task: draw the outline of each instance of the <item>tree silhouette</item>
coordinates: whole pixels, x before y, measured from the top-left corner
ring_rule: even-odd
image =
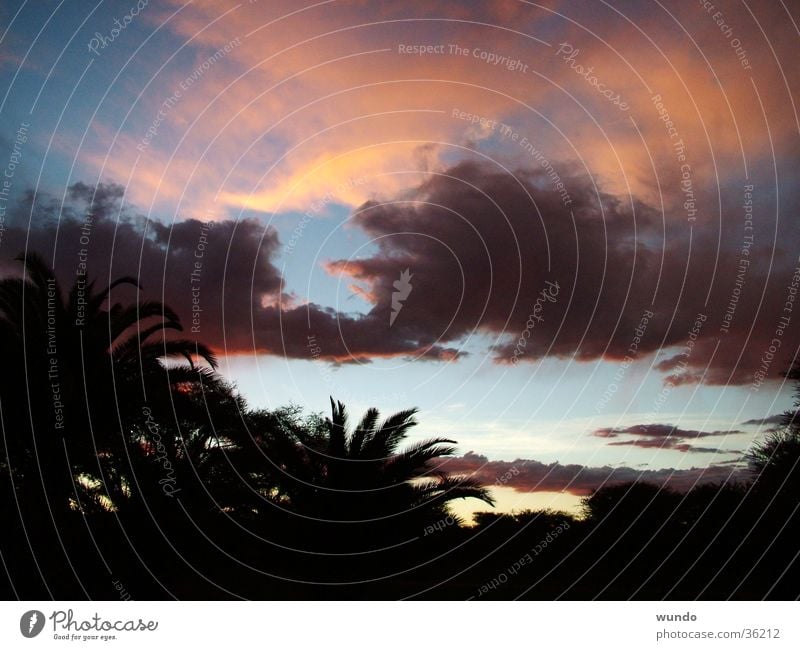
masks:
[[[441,470],[432,470],[431,463],[454,453],[454,441],[443,438],[433,438],[414,443],[401,450],[401,446],[416,423],[416,409],[403,410],[381,421],[379,410],[370,408],[351,432],[348,427],[348,416],[344,405],[331,399],[331,416],[325,419],[315,418],[301,424],[295,421],[284,427],[277,440],[274,435],[266,451],[275,455],[279,462],[281,493],[286,496],[286,507],[311,522],[316,522],[334,536],[339,530],[349,543],[367,528],[374,537],[390,531],[420,531],[425,523],[447,516],[447,503],[455,499],[476,498],[493,505],[490,493],[475,480],[450,476]]]
[[[93,282],[77,280],[65,297],[54,273],[38,255],[32,253],[16,258],[24,263],[22,276],[0,279],[0,343],[7,368],[0,378],[0,399],[9,453],[9,471],[29,486],[38,480],[54,515],[76,507],[75,496],[88,482],[76,483],[74,479],[85,474],[90,480],[102,476],[108,498],[115,499],[122,493],[120,461],[125,457],[125,433],[147,393],[154,396],[172,393],[162,359],[176,356],[190,360],[199,355],[213,367],[217,363],[209,348],[190,340],[168,340],[164,335],[170,330],[182,330],[177,314],[161,303],[147,301],[124,306],[118,303],[105,307],[115,286],[139,284],[131,277],[120,278],[98,292]]]
[[[800,500],[800,364],[791,369],[785,376],[795,381],[794,399],[794,408],[784,413],[783,422],[776,430],[768,432],[763,441],[753,444],[745,457],[754,476],[754,490],[773,499],[783,500],[787,499],[796,501]]]
[[[304,415],[299,406],[255,411],[219,373],[211,350],[196,341],[179,338],[180,319],[167,305],[149,301],[113,302],[112,293],[142,289],[133,277],[120,278],[101,290],[79,278],[65,295],[50,268],[36,254],[26,256],[21,275],[0,280],[0,346],[5,366],[0,378],[0,418],[5,452],[0,459],[0,556],[16,597],[73,599],[109,596],[109,570],[141,597],[222,598],[243,590],[249,597],[384,598],[418,593],[447,598],[474,597],[480,585],[499,583],[480,598],[796,598],[799,572],[796,533],[800,520],[800,366],[786,374],[796,382],[794,409],[746,453],[753,480],[699,485],[685,492],[641,482],[604,485],[584,499],[582,518],[551,511],[477,514],[475,528],[465,527],[447,508],[454,499],[475,498],[493,506],[489,491],[473,479],[447,474],[447,458],[456,452],[453,439],[438,437],[409,442],[417,409],[405,410],[385,418],[373,407],[352,427],[344,405],[331,399],[331,415]]]

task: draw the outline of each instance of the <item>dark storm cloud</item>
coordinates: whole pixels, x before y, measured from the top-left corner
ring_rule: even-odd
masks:
[[[685,220],[662,215],[641,202],[620,199],[597,191],[583,175],[561,177],[570,197],[566,200],[545,170],[517,170],[514,175],[486,163],[464,162],[443,171],[393,202],[367,202],[355,213],[353,222],[373,239],[380,250],[366,259],[330,261],[328,271],[347,275],[364,284],[363,294],[374,297],[372,315],[389,315],[392,285],[401,269],[409,268],[414,275],[414,290],[396,326],[404,337],[420,345],[457,344],[476,330],[496,337],[490,351],[496,363],[521,363],[551,356],[581,360],[617,359],[669,349],[655,366],[674,385],[703,381],[710,384],[749,383],[766,362],[765,377],[774,378],[786,369],[799,339],[797,328],[781,328],[779,319],[789,304],[797,252],[784,250],[741,253],[742,226],[740,205],[724,205],[731,226],[706,222],[690,229]],[[767,222],[753,221],[760,237]]]
[[[707,222],[691,231],[681,219],[667,218],[640,201],[624,200],[598,191],[589,178],[565,168],[558,187],[546,169],[518,169],[512,174],[488,163],[464,162],[430,175],[427,181],[389,202],[367,202],[355,212],[350,223],[372,237],[378,251],[369,257],[325,262],[327,272],[348,276],[372,306],[366,315],[339,312],[286,293],[275,261],[280,249],[277,233],[257,220],[221,221],[212,226],[191,219],[168,225],[141,217],[121,205],[124,193],[117,185],[71,185],[65,207],[51,197],[26,197],[9,223],[2,244],[3,262],[24,249],[30,215],[34,214],[28,246],[53,258],[60,277],[74,278],[80,248],[88,248],[89,274],[104,281],[126,273],[140,278],[149,297],[162,299],[182,315],[186,330],[217,349],[233,353],[255,352],[344,363],[394,356],[432,360],[456,360],[474,332],[490,339],[485,352],[498,364],[523,364],[547,357],[590,360],[640,358],[656,352],[655,367],[673,385],[703,381],[710,384],[750,383],[760,370],[768,380],[786,369],[799,340],[796,327],[782,327],[779,319],[789,303],[797,254],[778,249],[762,255],[750,254],[744,281],[736,285],[742,251],[717,244],[743,232],[738,222],[733,235]],[[87,208],[93,215],[89,244],[79,243]],[[734,317],[724,322],[736,290]],[[408,268],[410,289],[400,280]]]
[[[244,343],[246,331],[239,327],[224,328],[221,319],[222,306],[240,322],[248,320],[252,296],[267,296],[280,294],[281,278],[269,259],[277,245],[277,235],[256,221],[220,222],[210,227],[191,219],[168,226],[136,215],[121,206],[123,188],[112,184],[90,187],[79,182],[68,189],[64,208],[56,198],[29,195],[17,211],[14,227],[8,230],[2,245],[2,256],[8,272],[10,266],[7,260],[27,249],[42,254],[48,263],[52,263],[64,287],[74,283],[81,261],[85,260],[88,277],[95,280],[97,287],[105,286],[111,279],[126,275],[136,278],[144,289],[143,298],[162,300],[181,315],[186,334],[191,334],[193,298],[197,299],[195,310],[199,340],[206,340],[217,348],[222,347],[227,333],[234,345]],[[115,295],[117,300],[133,300],[136,289],[118,288]],[[24,226],[30,213],[34,215],[30,230]],[[191,281],[197,264],[197,282]]]
[[[434,345],[419,346],[417,341],[391,334],[387,319],[372,315],[366,317],[346,315],[314,304],[296,305],[294,297],[283,292],[283,280],[273,261],[279,248],[277,232],[254,219],[202,222],[192,218],[169,225],[146,218],[123,206],[124,188],[113,184],[100,184],[96,188],[79,183],[69,187],[63,202],[49,195],[28,193],[14,209],[0,243],[0,262],[3,273],[19,273],[20,267],[12,258],[28,249],[44,256],[66,288],[75,281],[80,263],[85,260],[89,277],[99,289],[115,278],[126,275],[136,278],[143,287],[143,298],[160,300],[180,314],[185,335],[230,353],[254,351],[307,359],[317,358],[340,362],[367,361],[376,356],[407,355],[426,359],[455,358],[457,349]],[[114,294],[117,300],[135,300],[135,288],[119,287]]]
[[[484,456],[469,452],[463,456],[446,460],[440,465],[442,469],[454,474],[473,477],[487,485],[504,485],[523,492],[551,491],[562,491],[585,497],[600,486],[635,481],[649,482],[661,486],[667,486],[680,491],[686,491],[699,484],[747,480],[747,471],[731,463],[714,464],[704,468],[648,470],[622,466],[598,466],[594,467],[576,464],[544,463],[535,460],[519,459],[512,461],[490,461]]]

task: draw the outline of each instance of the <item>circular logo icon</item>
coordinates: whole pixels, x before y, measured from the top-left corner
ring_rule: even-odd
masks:
[[[30,610],[22,615],[20,622],[20,630],[23,636],[27,638],[32,638],[38,635],[43,629],[45,622],[45,618],[43,613],[37,610]]]

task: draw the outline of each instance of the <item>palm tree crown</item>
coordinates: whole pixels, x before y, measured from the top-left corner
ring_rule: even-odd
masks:
[[[454,441],[439,437],[420,441],[400,450],[409,432],[417,423],[415,416],[417,409],[403,410],[381,421],[379,410],[370,408],[351,432],[348,428],[348,416],[344,405],[331,399],[331,415],[315,427],[293,430],[292,460],[285,468],[297,509],[333,521],[367,521],[406,515],[440,515],[449,501],[460,498],[477,498],[493,506],[493,501],[487,489],[472,479],[452,477],[431,467],[435,460],[451,455],[455,452]]]

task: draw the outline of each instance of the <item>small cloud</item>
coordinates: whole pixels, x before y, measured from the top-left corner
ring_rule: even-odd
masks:
[[[775,431],[781,426],[786,423],[786,414],[776,414],[763,418],[757,418],[748,420],[742,423],[742,426],[748,426],[767,427],[766,431]]]
[[[650,425],[638,424],[627,427],[601,428],[596,430],[591,434],[596,437],[607,438],[617,438],[621,436],[636,436],[632,439],[607,442],[608,446],[634,446],[649,449],[668,449],[681,452],[704,453],[742,453],[738,451],[732,451],[709,447],[697,447],[685,441],[708,437],[733,435],[744,433],[738,430],[708,432],[693,430],[684,430],[668,424],[656,424]]]
[[[679,491],[686,491],[698,485],[708,483],[721,483],[746,479],[746,470],[736,461],[713,463],[706,467],[650,469],[642,469],[626,466],[588,466],[575,464],[545,463],[530,459],[519,459],[512,461],[491,461],[485,456],[469,452],[462,457],[441,459],[433,469],[441,469],[452,474],[472,477],[487,485],[500,484],[525,492],[565,492],[583,497],[601,486],[637,481],[642,481],[673,488]]]

